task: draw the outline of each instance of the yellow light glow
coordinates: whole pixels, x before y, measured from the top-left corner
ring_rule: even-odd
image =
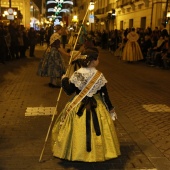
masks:
[[[7,11],[4,11],[5,16],[6,15],[9,15]]]
[[[77,15],[74,15],[72,21],[73,22],[78,22],[78,18]]]
[[[104,25],[104,22],[99,23],[102,25]]]
[[[90,2],[89,9],[90,11],[94,10],[94,2]]]
[[[77,15],[73,16],[73,19],[76,20],[77,20]]]
[[[14,10],[13,15],[17,15],[17,12],[15,11]]]
[[[167,17],[170,17],[170,12],[167,12]]]

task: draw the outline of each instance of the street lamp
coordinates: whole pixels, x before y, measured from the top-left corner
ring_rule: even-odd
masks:
[[[78,18],[77,15],[74,15],[72,21],[73,22],[78,22]]]
[[[8,11],[6,9],[2,15],[3,17],[11,15],[14,16],[18,15],[17,14],[17,12],[12,10],[10,13],[11,8],[9,8]]]
[[[87,21],[86,25],[89,26],[89,21]]]
[[[90,2],[89,9],[90,11],[94,10],[94,2]]]
[[[90,27],[91,25],[91,32],[92,30],[92,23],[94,23],[94,16],[92,11],[94,10],[94,2],[91,1],[88,8],[90,12],[89,21],[90,24],[91,22]]]

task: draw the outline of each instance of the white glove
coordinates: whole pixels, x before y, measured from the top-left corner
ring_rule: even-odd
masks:
[[[112,120],[116,120],[117,119],[117,115],[115,111],[110,113]]]

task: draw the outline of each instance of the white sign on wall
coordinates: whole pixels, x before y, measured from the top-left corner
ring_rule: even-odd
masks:
[[[94,23],[94,15],[89,15],[89,23]]]
[[[14,15],[7,15],[7,19],[10,20],[14,20]]]

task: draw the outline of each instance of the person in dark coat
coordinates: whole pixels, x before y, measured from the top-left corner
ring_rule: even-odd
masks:
[[[9,30],[11,38],[11,51],[12,59],[19,59],[19,48],[18,33],[18,29],[16,24],[15,23],[11,23],[13,24],[9,25]]]
[[[5,31],[3,27],[3,24],[0,23],[0,55],[1,53],[0,58],[0,62],[4,64],[5,64],[5,53],[6,49],[5,51],[6,47],[5,36]]]
[[[144,41],[141,42],[141,48],[144,59],[145,62],[147,54],[147,53],[150,48],[152,48],[152,42],[149,34],[146,34],[144,38]]]
[[[35,46],[37,41],[37,37],[36,32],[33,27],[31,27],[28,33],[28,36],[30,48],[30,54],[29,52],[30,57],[35,57],[34,53],[35,49]]]
[[[41,28],[39,33],[40,35],[40,45],[43,46],[44,44],[45,32],[44,28]]]
[[[161,36],[164,38],[169,36],[168,32],[166,28],[166,24],[162,23],[160,27],[161,30],[160,35]]]

